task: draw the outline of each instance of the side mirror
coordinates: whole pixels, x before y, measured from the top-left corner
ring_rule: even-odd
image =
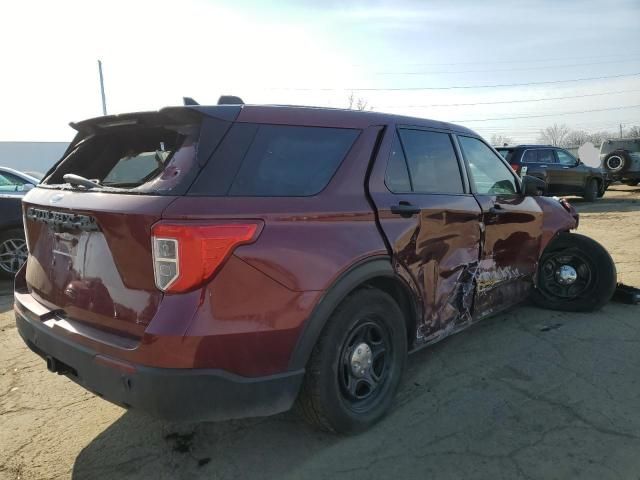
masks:
[[[528,196],[536,196],[543,195],[546,189],[546,183],[542,180],[536,177],[528,175],[522,176],[522,191],[523,195]]]
[[[29,183],[27,183],[22,186],[22,191],[27,192],[33,189],[35,186]]]

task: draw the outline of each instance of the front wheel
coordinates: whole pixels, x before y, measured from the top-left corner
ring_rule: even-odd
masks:
[[[591,202],[595,201],[599,196],[598,194],[600,189],[599,188],[598,181],[595,179],[590,179],[587,183],[583,197],[586,201]]]
[[[364,430],[379,420],[390,408],[401,379],[406,362],[407,350],[407,336],[403,313],[391,296],[378,289],[366,288],[352,293],[343,301],[330,318],[312,352],[296,407],[305,419],[314,426],[331,432],[348,433]]]
[[[532,293],[532,301],[537,305],[544,308],[566,311],[593,311],[602,308],[612,297],[616,287],[616,269],[613,260],[605,248],[593,239],[579,234],[569,233],[561,233],[546,249],[540,260],[536,285]]]

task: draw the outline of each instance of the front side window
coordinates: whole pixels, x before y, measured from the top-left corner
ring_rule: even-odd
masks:
[[[6,172],[0,172],[0,192],[18,192],[24,190],[24,185],[28,183],[18,177]]]
[[[476,138],[460,136],[458,138],[463,155],[468,163],[472,181],[478,194],[497,195],[508,195],[517,193],[517,187],[515,178],[513,173],[493,151],[485,144]]]
[[[445,133],[408,129],[400,129],[400,136],[406,157],[414,193],[423,193],[463,194],[464,192],[458,161],[449,134]]]
[[[556,150],[556,152],[558,159],[559,163],[564,166],[575,166],[577,162],[576,159],[567,153],[561,150]]]

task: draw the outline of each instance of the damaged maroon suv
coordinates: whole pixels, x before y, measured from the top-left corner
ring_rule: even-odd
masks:
[[[363,429],[380,419],[389,409],[401,380],[407,353],[440,340],[527,298],[546,308],[586,311],[600,308],[612,296],[616,280],[615,266],[607,252],[595,241],[569,231],[577,227],[578,217],[567,202],[535,195],[540,187],[534,178],[519,179],[502,157],[474,132],[448,123],[368,112],[278,106],[191,105],[152,112],[100,117],[71,125],[79,132],[60,161],[50,170],[43,181],[24,198],[23,209],[29,255],[15,282],[15,310],[18,329],[27,346],[46,359],[47,367],[112,402],[171,420],[213,420],[274,414],[296,407],[309,421],[322,428],[343,433]]]

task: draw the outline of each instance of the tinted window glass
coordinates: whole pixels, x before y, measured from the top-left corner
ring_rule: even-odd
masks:
[[[535,150],[526,150],[522,158],[522,163],[536,163],[538,160],[537,155],[537,151]]]
[[[555,163],[555,158],[551,149],[540,149],[542,150],[538,150],[538,162],[541,163],[548,164]]]
[[[394,138],[387,168],[385,182],[390,191],[397,193],[411,191],[411,186],[405,158],[398,136],[394,132]]]
[[[477,193],[482,194],[498,195],[505,194],[513,194],[517,192],[516,182],[513,173],[491,149],[478,139],[469,137],[460,136],[458,139],[465,158],[469,165],[472,179]]]
[[[230,187],[229,194],[241,196],[306,196],[316,194],[326,186],[358,135],[358,130],[345,129],[268,125],[260,125],[254,138]]]
[[[406,155],[414,191],[420,193],[452,193],[456,194],[463,193],[463,186],[458,163],[450,136],[445,133],[432,132],[419,130],[401,129],[400,134]]]
[[[575,158],[565,152],[560,150],[556,150],[556,152],[558,159],[559,163],[566,166],[575,166],[577,162]]]

